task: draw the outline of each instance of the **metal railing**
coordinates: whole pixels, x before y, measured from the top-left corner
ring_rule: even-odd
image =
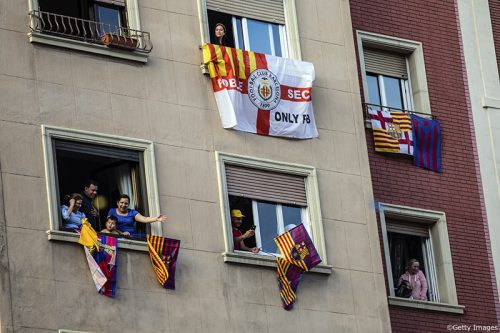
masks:
[[[105,45],[109,47],[113,47],[147,53],[151,52],[153,47],[150,38],[150,33],[125,27],[122,27],[100,22],[87,20],[38,10],[29,12],[30,19],[30,27],[31,31],[85,42],[93,44]]]
[[[404,109],[397,108],[386,106],[368,103],[363,103],[364,115],[365,120],[369,120],[370,119],[368,111],[370,109],[374,110],[378,110],[392,112],[402,112],[410,114],[414,114],[427,118],[431,119],[435,119],[435,116],[430,115],[430,114],[413,111]]]

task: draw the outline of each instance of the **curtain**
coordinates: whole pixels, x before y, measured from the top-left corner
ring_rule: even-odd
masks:
[[[134,195],[131,172],[128,164],[124,164],[117,167],[113,170],[120,194],[127,194],[130,198],[129,209],[135,209],[136,198]]]

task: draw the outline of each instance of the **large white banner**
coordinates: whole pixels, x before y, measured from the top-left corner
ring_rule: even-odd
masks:
[[[318,133],[316,128],[311,97],[312,85],[315,77],[313,64],[284,58],[210,44],[204,44],[203,49],[204,63],[208,66],[215,96],[223,127],[264,135],[278,136],[302,139],[317,137]]]

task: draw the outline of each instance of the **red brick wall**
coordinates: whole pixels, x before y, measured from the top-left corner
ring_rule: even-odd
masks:
[[[375,197],[376,201],[442,211],[446,213],[459,305],[466,305],[466,314],[456,315],[390,306],[391,325],[394,332],[447,332],[447,324],[494,325],[498,323],[500,316],[490,250],[474,136],[471,111],[469,105],[464,62],[461,52],[461,43],[455,2],[449,0],[407,1],[350,0],[354,37],[356,29],[423,42],[423,47],[432,113],[438,118],[442,127],[442,157],[443,173],[428,171],[414,166],[411,157],[374,153],[372,131],[366,130],[369,158]]]
[[[497,64],[500,73],[500,2],[495,0],[488,0],[490,12],[493,33],[495,48],[496,52]]]

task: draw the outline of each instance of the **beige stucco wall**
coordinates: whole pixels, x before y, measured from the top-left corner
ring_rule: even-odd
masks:
[[[495,270],[498,291],[500,297],[500,87],[491,22],[490,14],[487,0],[475,1],[457,1],[458,5],[463,44],[463,48],[467,73],[471,105],[475,129],[477,148],[480,166],[482,184],[491,242],[491,249]]]
[[[139,0],[142,28],[150,32],[155,46],[147,65],[29,43],[26,36],[28,0],[0,0],[0,198],[0,292],[0,332],[53,332],[60,328],[96,332],[338,332],[390,332],[390,325],[368,164],[348,0],[296,0],[303,60],[312,62],[317,70],[313,98],[320,139],[301,141],[267,137],[222,129],[209,81],[200,71],[201,62],[199,20],[196,0]],[[176,275],[177,290],[164,290],[157,283],[146,252],[123,250],[119,252],[117,297],[110,299],[96,294],[82,249],[78,244],[46,240],[49,227],[41,124],[154,140],[161,210],[170,217],[163,234],[182,241]],[[287,313],[281,307],[274,270],[260,267],[225,264],[220,256],[224,249],[214,154],[215,150],[318,167],[319,188],[328,259],[333,268],[332,275],[306,274],[298,288],[298,301],[293,311]]]

